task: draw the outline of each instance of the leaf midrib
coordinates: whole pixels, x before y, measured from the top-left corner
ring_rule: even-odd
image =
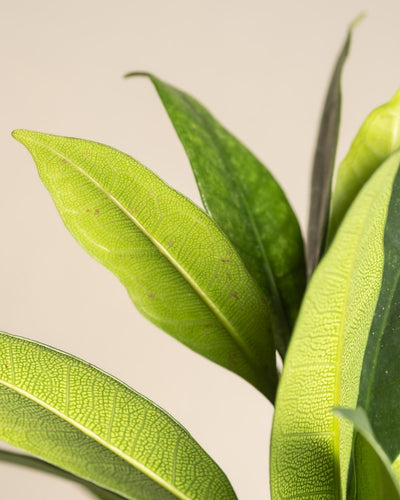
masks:
[[[240,335],[236,333],[236,330],[232,324],[216,305],[213,301],[211,301],[203,290],[191,276],[168,251],[164,246],[160,244],[132,214],[114,197],[109,193],[92,177],[78,165],[69,158],[47,144],[35,139],[28,137],[27,139],[50,150],[56,155],[65,160],[83,175],[91,182],[130,219],[166,258],[189,284],[222,324],[234,340],[240,349],[253,367],[257,366],[262,368],[259,362],[241,339]]]

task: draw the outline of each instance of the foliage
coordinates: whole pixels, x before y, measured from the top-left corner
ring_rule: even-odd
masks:
[[[13,132],[14,137],[27,147],[66,227],[88,253],[116,275],[141,313],[183,344],[248,381],[276,405],[271,442],[271,499],[293,498],[400,499],[400,429],[396,417],[399,399],[400,270],[400,133],[400,92],[366,118],[339,169],[334,190],[331,186],[340,119],[342,70],[350,48],[351,28],[335,65],[323,111],[314,161],[307,246],[306,253],[297,219],[280,186],[265,166],[194,98],[148,73],[133,73],[127,76],[145,76],[152,82],[188,155],[206,211],[171,188],[136,160],[108,146],[89,141],[21,130]],[[0,459],[66,477],[84,484],[99,499],[233,499],[237,498],[225,474],[183,427],[159,407],[118,380],[86,362],[35,341],[0,332],[0,438],[32,455],[0,451]],[[283,361],[282,375],[277,368],[277,354]]]

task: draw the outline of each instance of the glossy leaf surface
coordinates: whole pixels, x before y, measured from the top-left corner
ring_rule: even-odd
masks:
[[[69,480],[80,484],[86,488],[96,497],[101,500],[119,500],[127,498],[106,490],[90,482],[83,479],[55,466],[41,460],[35,457],[20,453],[12,452],[0,449],[0,462],[3,462],[20,466],[49,474]]]
[[[120,279],[139,311],[158,326],[195,351],[242,376],[273,401],[275,393],[276,375],[274,344],[271,329],[271,306],[245,267],[231,243],[212,220],[192,202],[169,187],[154,174],[130,157],[107,146],[92,142],[25,131],[17,131],[13,135],[28,148],[36,163],[42,180],[49,191],[66,226],[81,245]]]
[[[273,326],[279,352],[284,355],[303,294],[305,285],[305,264],[302,237],[297,220],[282,190],[265,166],[240,142],[229,132],[193,97],[148,74],[158,93],[190,161],[205,208],[233,243],[250,272],[273,305],[274,316]]]
[[[381,285],[383,266],[383,238],[387,212],[393,184],[400,161],[400,152],[396,152],[373,176],[357,198],[345,219],[330,249],[317,268],[307,290],[288,352],[279,386],[271,443],[271,477],[273,500],[293,496],[306,499],[314,496],[323,499],[344,497],[345,493],[352,438],[352,429],[349,423],[334,418],[331,408],[340,407],[356,408],[360,375],[365,348]]]
[[[311,193],[307,241],[307,268],[308,276],[311,276],[323,253],[329,217],[332,178],[338,140],[341,109],[341,78],[344,65],[348,56],[351,42],[352,28],[348,32],[346,39],[337,59],[327,92],[320,124],[313,164],[311,188]]]
[[[400,345],[399,341],[400,335],[400,230],[400,175],[397,175],[394,183],[391,200],[389,206],[384,237],[384,264],[381,289],[369,335],[360,382],[360,391],[358,403],[366,412],[379,442],[392,462],[396,461],[399,473],[400,453],[400,424],[397,416],[400,410]]]
[[[373,499],[392,500],[400,500],[400,494],[399,484],[389,459],[378,442],[375,437],[369,421],[363,409],[357,407],[355,410],[340,408],[342,409],[334,409],[336,414],[350,421],[354,426],[355,433],[353,449],[354,488],[346,498],[349,500],[365,500],[369,498]]]
[[[0,439],[20,448],[78,476],[115,492],[128,499],[196,499],[217,498],[236,499],[235,495],[225,475],[185,430],[175,420],[154,404],[122,383],[82,360],[35,342],[0,332]]]
[[[389,102],[377,108],[370,113],[362,125],[350,147],[349,151],[339,167],[335,186],[332,197],[332,212],[327,242],[331,242],[347,210],[364,184],[381,163],[393,152],[400,147],[400,88]]]

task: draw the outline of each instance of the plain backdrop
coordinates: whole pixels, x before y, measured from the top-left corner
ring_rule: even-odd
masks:
[[[365,115],[374,107],[389,99],[400,84],[400,2],[396,0],[239,0],[68,0],[0,0],[0,312],[0,329],[41,341],[81,357],[118,377],[166,409],[187,428],[227,474],[240,500],[268,500],[268,450],[273,408],[254,388],[233,374],[191,352],[142,318],[117,280],[78,246],[62,223],[27,151],[9,136],[14,128],[24,128],[100,141],[132,155],[198,204],[199,197],[186,156],[151,84],[144,79],[123,80],[122,74],[135,70],[148,70],[196,96],[269,167],[285,190],[304,230],[307,221],[310,168],[321,106],[335,57],[344,39],[348,25],[362,10],[368,13],[366,20],[357,28],[343,79],[343,110],[338,159],[342,158]],[[15,500],[86,499],[91,497],[81,487],[67,481],[0,463],[1,498]]]

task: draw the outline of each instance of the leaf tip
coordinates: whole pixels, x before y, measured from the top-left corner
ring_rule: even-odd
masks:
[[[360,12],[357,16],[351,23],[349,28],[351,32],[354,28],[355,28],[367,17],[367,13],[365,12]]]
[[[11,132],[12,137],[22,144],[25,145],[27,141],[32,134],[33,133],[29,131],[24,129],[17,129]]]
[[[155,77],[149,72],[143,71],[132,71],[134,72],[130,72],[126,73],[123,77],[125,78],[136,77],[146,77],[152,79]]]
[[[26,131],[22,129],[16,129],[11,132],[12,137],[18,141],[20,141],[21,136],[23,136]]]

